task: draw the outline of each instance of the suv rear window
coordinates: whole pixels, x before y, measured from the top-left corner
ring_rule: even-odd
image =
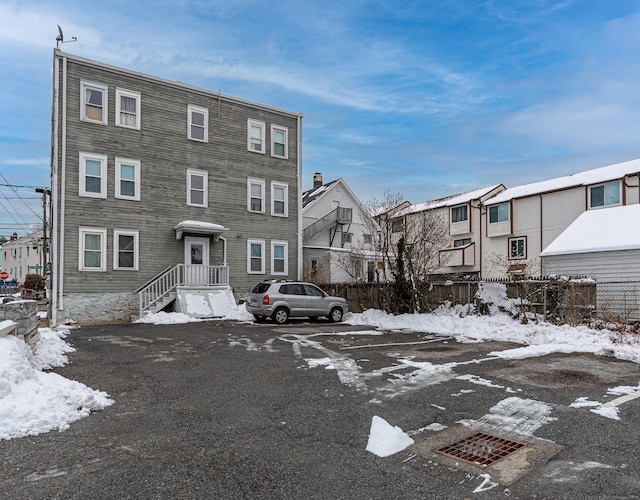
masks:
[[[263,283],[261,282],[256,285],[251,291],[251,293],[256,293],[260,294],[264,293],[268,290],[271,285],[270,283]]]

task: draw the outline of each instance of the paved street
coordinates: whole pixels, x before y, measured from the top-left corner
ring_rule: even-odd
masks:
[[[610,358],[570,354],[510,361],[489,354],[518,346],[498,342],[458,344],[454,340],[413,333],[368,331],[364,328],[326,323],[293,322],[282,327],[213,321],[180,325],[133,324],[88,326],[73,330],[68,340],[78,351],[69,355],[71,363],[55,372],[110,394],[116,404],[71,425],[70,430],[0,442],[3,465],[0,486],[1,498],[369,498],[639,498],[640,474],[637,446],[640,423],[640,398],[617,402],[620,421],[605,417],[576,402],[605,403],[619,398],[607,389],[640,383],[640,366]],[[480,431],[524,446],[484,468],[434,451]],[[409,434],[416,442],[405,450],[385,458],[366,451],[372,417],[378,416]]]

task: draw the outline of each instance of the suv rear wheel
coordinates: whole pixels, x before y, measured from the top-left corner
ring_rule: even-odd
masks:
[[[280,307],[273,312],[272,319],[278,324],[283,324],[287,322],[289,318],[289,312],[286,308],[282,307]]]
[[[339,322],[342,320],[343,316],[343,311],[342,309],[338,307],[334,307],[331,311],[328,317],[330,321],[335,322]]]

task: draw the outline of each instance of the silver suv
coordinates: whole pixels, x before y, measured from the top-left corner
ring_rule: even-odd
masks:
[[[246,305],[247,311],[253,315],[257,321],[262,321],[269,317],[278,324],[283,324],[291,317],[307,317],[316,318],[320,316],[327,316],[330,321],[337,322],[341,321],[348,310],[348,305],[345,299],[340,297],[330,296],[315,285],[304,282],[284,280],[265,280],[254,286],[250,292]]]

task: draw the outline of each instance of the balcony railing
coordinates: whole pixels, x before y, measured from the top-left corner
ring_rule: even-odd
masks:
[[[209,266],[197,265],[177,264],[177,265],[164,271],[159,275],[150,281],[138,290],[140,317],[146,311],[150,310],[155,305],[160,303],[168,297],[179,286],[227,286],[229,282],[228,279],[228,266]]]

